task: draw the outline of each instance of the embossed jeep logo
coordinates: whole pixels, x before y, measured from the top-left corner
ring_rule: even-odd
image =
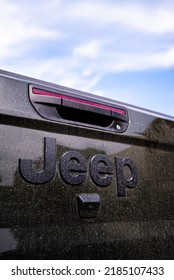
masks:
[[[74,186],[83,183],[87,178],[88,171],[89,169],[89,174],[94,184],[101,187],[106,187],[110,185],[113,180],[113,175],[115,171],[116,177],[116,182],[117,196],[126,196],[126,188],[133,188],[137,185],[138,181],[138,174],[137,169],[135,163],[132,159],[128,158],[114,158],[114,165],[106,155],[102,154],[98,154],[94,155],[88,163],[85,158],[82,154],[76,151],[68,151],[61,156],[60,161],[59,167],[60,171],[60,175],[63,181],[68,185]],[[37,171],[33,170],[32,163],[32,159],[19,159],[19,170],[21,175],[24,180],[32,184],[41,184],[46,183],[50,181],[54,178],[56,171],[57,167],[56,150],[56,139],[52,138],[44,138],[44,165],[43,170]],[[124,167],[127,166],[130,170],[131,176],[129,179],[125,178],[124,173]]]

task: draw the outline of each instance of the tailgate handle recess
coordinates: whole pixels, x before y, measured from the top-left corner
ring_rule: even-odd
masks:
[[[95,126],[104,127],[108,129],[120,132],[124,132],[127,128],[129,123],[127,110],[122,107],[115,107],[111,105],[98,103],[92,100],[88,100],[77,97],[65,95],[64,93],[60,92],[58,93],[37,88],[30,85],[30,99],[33,105],[39,114],[48,119],[59,121],[63,120],[66,121],[72,121],[77,123]]]

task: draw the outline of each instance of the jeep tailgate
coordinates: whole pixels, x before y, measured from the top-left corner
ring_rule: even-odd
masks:
[[[0,70],[0,259],[174,259],[174,119],[169,117],[82,92],[10,73]]]

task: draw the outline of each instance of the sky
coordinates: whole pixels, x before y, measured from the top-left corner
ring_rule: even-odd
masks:
[[[112,99],[174,116],[174,0],[70,0],[1,0],[0,17],[0,69],[9,71],[44,80],[50,82],[107,97]]]

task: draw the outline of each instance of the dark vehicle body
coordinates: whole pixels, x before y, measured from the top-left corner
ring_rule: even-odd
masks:
[[[174,259],[174,118],[149,111],[90,94],[10,73],[0,70],[0,259]]]

